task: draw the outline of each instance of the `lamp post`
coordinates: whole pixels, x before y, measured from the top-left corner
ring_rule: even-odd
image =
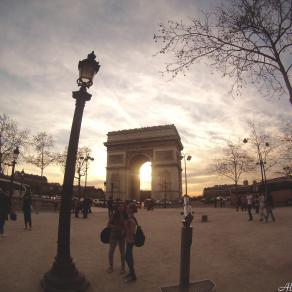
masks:
[[[187,179],[186,164],[186,160],[189,161],[192,159],[192,156],[187,154],[183,154],[179,157],[182,159],[184,159],[184,163],[185,177],[185,195],[188,195],[187,186]]]
[[[17,162],[17,159],[19,155],[19,149],[20,148],[16,147],[13,152],[12,155],[13,158],[12,163],[12,168],[10,182],[10,187],[9,200],[9,204],[11,210],[12,202],[12,197],[14,189],[13,184],[14,180],[15,166]]]
[[[94,158],[89,156],[88,154],[85,158],[85,165],[86,163],[85,168],[85,178],[84,193],[84,197],[86,194],[87,181],[88,165],[88,160],[94,161]]]
[[[4,174],[3,168],[2,165],[2,150],[3,140],[0,134],[0,177],[3,173]]]
[[[106,186],[107,184],[105,180],[104,185],[104,198],[103,207],[105,207],[106,195]]]
[[[166,179],[165,177],[163,181],[160,185],[163,192],[164,207],[165,209],[166,207],[166,197],[167,183]]]
[[[111,182],[111,193],[112,201],[114,199],[113,194],[114,196],[114,184],[115,183]]]
[[[21,172],[20,171],[21,179],[20,194],[20,198],[22,195],[22,189],[23,185],[24,175],[25,173],[23,168]]]
[[[80,87],[80,91],[74,91],[72,95],[76,102],[75,110],[73,119],[68,148],[63,185],[59,217],[57,249],[57,254],[54,262],[50,270],[46,273],[41,281],[41,285],[45,292],[82,292],[88,290],[89,284],[84,275],[79,272],[76,267],[70,254],[70,224],[71,218],[70,214],[72,201],[73,185],[75,170],[77,152],[82,119],[85,102],[90,100],[92,95],[87,92],[86,88],[89,88],[93,83],[93,77],[98,72],[100,67],[99,63],[95,61],[96,55],[92,52],[87,58],[79,62],[78,68],[79,70],[79,76],[77,83]]]
[[[259,165],[260,165],[261,177],[262,185],[264,185],[265,189],[265,193],[267,192],[266,187],[267,187],[266,182],[266,174],[265,167],[266,161],[263,160],[262,153],[260,149],[260,144],[258,142],[254,141],[254,145],[255,144],[257,148],[258,158],[259,162],[256,163]],[[249,140],[248,138],[244,138],[243,141],[243,143],[247,144]],[[265,142],[265,146],[268,147],[270,146],[268,142]]]

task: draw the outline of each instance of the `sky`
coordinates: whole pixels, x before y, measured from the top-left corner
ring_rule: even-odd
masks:
[[[161,74],[170,56],[156,55],[161,47],[152,39],[160,23],[166,23],[169,19],[188,21],[194,16],[199,16],[202,10],[212,8],[217,1],[189,0],[126,0],[122,1],[104,0],[53,0],[49,1],[27,0],[1,0],[0,5],[0,114],[5,114],[14,119],[21,127],[29,129],[33,135],[43,130],[54,137],[57,151],[62,152],[68,143],[75,103],[72,97],[72,91],[77,90],[78,62],[94,51],[101,66],[89,91],[92,95],[92,100],[86,103],[82,124],[79,146],[90,146],[95,161],[90,164],[88,184],[103,187],[106,174],[106,149],[104,145],[109,131],[161,125],[174,124],[179,132],[184,148],[184,152],[193,156],[187,166],[189,194],[200,195],[204,187],[227,183],[226,179],[210,173],[209,166],[212,161],[219,156],[225,139],[233,139],[247,136],[249,132],[247,121],[251,120],[260,125],[264,131],[276,130],[291,120],[291,107],[287,96],[272,99],[261,96],[254,87],[246,87],[241,96],[235,97],[230,94],[231,80],[222,78],[220,73],[212,73],[206,61],[196,64],[186,76],[179,76],[174,79],[170,76]],[[50,182],[63,182],[63,173],[60,167],[50,166],[43,172]],[[39,170],[20,161],[16,168],[24,168],[26,172],[38,174]],[[251,179],[260,179],[258,171]]]

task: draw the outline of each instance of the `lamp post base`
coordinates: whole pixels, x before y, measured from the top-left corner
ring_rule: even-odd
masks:
[[[86,279],[84,275],[77,270],[72,260],[73,259],[67,260],[62,260],[56,259],[50,271],[46,273],[41,281],[41,286],[45,292],[84,292],[88,289],[90,284]]]

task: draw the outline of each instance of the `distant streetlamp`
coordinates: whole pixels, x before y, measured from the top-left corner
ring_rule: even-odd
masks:
[[[4,174],[4,171],[2,165],[2,150],[3,140],[0,134],[0,175]]]
[[[94,75],[98,72],[100,67],[99,63],[95,61],[96,55],[92,52],[87,58],[79,62],[78,68],[79,70],[79,77],[77,81],[78,86],[80,86],[80,91],[73,91],[73,98],[76,99],[76,103],[68,148],[62,192],[59,219],[57,249],[57,254],[54,262],[50,270],[46,273],[41,281],[41,285],[45,292],[83,292],[87,290],[89,286],[89,284],[84,275],[79,272],[76,267],[70,254],[70,232],[71,210],[74,176],[81,124],[85,102],[90,100],[92,95],[87,92],[86,88],[89,88],[93,83]]]
[[[20,148],[16,147],[13,152],[12,155],[13,160],[12,161],[12,168],[10,182],[10,187],[9,200],[9,204],[11,210],[12,202],[12,197],[14,189],[13,184],[14,180],[15,166],[16,165],[19,154],[19,149]]]
[[[86,194],[87,181],[88,165],[88,160],[94,161],[94,158],[89,156],[88,154],[85,158],[85,165],[86,163],[85,168],[85,178],[84,193],[84,197]]]
[[[166,208],[166,197],[167,183],[166,178],[164,178],[164,180],[160,185],[162,189],[163,193],[164,208]]]
[[[104,185],[104,198],[103,207],[105,207],[106,203],[105,205],[106,197],[106,188],[107,184],[105,180]]]
[[[258,142],[254,141],[254,145],[256,145],[258,154],[258,160],[257,165],[261,165],[260,166],[261,175],[262,185],[265,186],[265,192],[267,191],[266,188],[267,187],[265,166],[266,162],[266,160],[265,162],[262,156],[262,153],[260,149],[260,144]],[[247,144],[249,140],[248,138],[244,138],[243,141],[243,143]],[[265,144],[265,147],[269,147],[270,145],[267,141]]]
[[[21,172],[20,171],[21,179],[20,194],[20,198],[22,195],[22,189],[23,185],[24,175],[25,173],[23,168]]]
[[[111,184],[111,193],[112,201],[114,199],[114,195],[113,197],[114,193],[114,183],[113,182],[109,183]]]
[[[184,163],[185,177],[185,195],[188,195],[187,186],[187,179],[186,164],[186,160],[189,161],[192,159],[192,156],[187,154],[182,154],[180,157],[180,159],[184,159]]]

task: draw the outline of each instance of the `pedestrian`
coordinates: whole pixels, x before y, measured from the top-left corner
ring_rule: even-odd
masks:
[[[75,213],[75,217],[78,218],[79,216],[79,211],[82,210],[83,200],[85,199],[81,198],[77,198],[75,201],[74,209]]]
[[[275,218],[272,210],[274,207],[274,203],[273,198],[270,191],[268,189],[266,199],[266,213],[267,211],[266,219],[265,221],[267,222],[270,215],[271,215],[271,217],[273,221],[274,222],[275,222]]]
[[[126,247],[126,251],[125,258],[128,268],[129,272],[125,277],[124,281],[127,283],[127,282],[131,282],[136,280],[136,275],[134,267],[133,249],[135,241],[135,236],[137,224],[137,221],[133,214],[137,212],[137,208],[136,204],[132,203],[128,205],[127,210],[127,218],[125,221],[125,231]]]
[[[224,207],[223,206],[223,197],[221,195],[219,201],[220,199],[220,208]]]
[[[32,228],[31,212],[32,198],[29,190],[28,189],[23,197],[23,204],[22,208],[24,215],[24,220],[25,228],[27,231],[27,229],[29,225],[29,230],[33,229]]]
[[[263,192],[261,192],[259,198],[259,211],[260,219],[258,220],[262,221],[266,218],[265,211],[266,208],[265,203],[265,196]]]
[[[112,216],[113,212],[113,198],[110,196],[107,203],[108,211],[108,217],[110,218]]]
[[[87,198],[84,198],[82,205],[83,218],[86,219],[88,216],[89,211],[90,207],[90,199],[86,197]]]
[[[253,195],[250,193],[248,193],[246,197],[247,204],[247,208],[249,217],[248,221],[252,221],[253,219],[252,213],[251,212],[253,200]]]
[[[239,193],[237,196],[236,207],[236,211],[239,211],[239,207],[240,209],[242,205],[241,199],[241,195]]]
[[[254,206],[256,214],[259,214],[259,196],[260,195],[256,194],[254,200]]]
[[[6,236],[4,235],[4,231],[5,221],[8,220],[9,207],[9,203],[8,198],[6,194],[2,188],[0,188],[0,236],[2,237]]]
[[[120,206],[116,206],[113,211],[112,215],[109,220],[108,225],[111,231],[110,235],[109,246],[109,264],[108,273],[112,273],[113,271],[113,260],[114,252],[116,248],[117,244],[119,246],[121,265],[120,274],[124,274],[125,272],[125,213],[124,206],[121,204]]]

